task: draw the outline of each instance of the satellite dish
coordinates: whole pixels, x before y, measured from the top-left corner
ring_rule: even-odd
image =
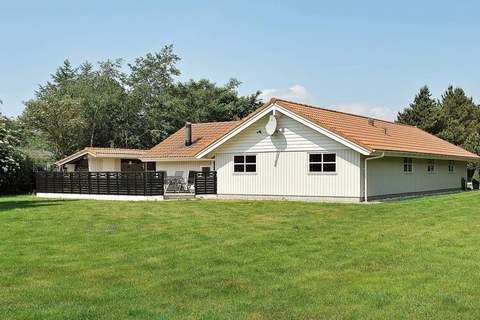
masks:
[[[267,135],[271,136],[276,132],[277,126],[277,121],[275,117],[276,116],[270,115],[269,119],[265,127],[265,132],[266,130]]]

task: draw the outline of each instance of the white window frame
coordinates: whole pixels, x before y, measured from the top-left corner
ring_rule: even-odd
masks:
[[[435,159],[427,159],[427,173],[430,174],[435,174],[436,172],[436,166]],[[433,169],[430,169],[431,168]]]
[[[450,174],[454,174],[456,171],[456,165],[455,160],[449,160],[448,163],[448,173]],[[449,169],[453,168],[452,169],[452,170]]]
[[[403,160],[403,173],[406,174],[412,174],[413,172],[413,158],[409,157],[404,157]],[[404,169],[409,165],[410,165],[410,171]],[[408,163],[407,159],[410,159],[410,163]]]
[[[257,158],[257,154],[245,153],[241,153],[243,154],[233,154],[232,163],[233,161],[233,174],[236,175],[253,175],[257,174],[258,170]],[[247,172],[246,169],[246,165],[255,165],[255,172]],[[240,172],[236,172],[235,169],[235,165],[241,165],[239,164],[243,165],[244,169],[244,171]],[[236,156],[240,156],[244,157],[244,162],[240,163],[235,163],[235,158]],[[251,162],[245,162],[247,161],[246,158],[248,156],[255,156],[255,163]]]
[[[336,152],[321,151],[319,152],[311,152],[307,153],[307,170],[308,174],[330,175],[334,175],[338,173],[338,162],[337,160],[338,156]],[[324,162],[323,159],[323,155],[326,154],[331,154],[335,155],[335,162]],[[322,154],[322,161],[320,162],[310,162],[310,155],[314,154],[312,155],[321,154]],[[325,172],[323,170],[323,164],[335,164],[335,171],[331,171]],[[322,166],[322,171],[310,171],[310,164],[321,164]]]

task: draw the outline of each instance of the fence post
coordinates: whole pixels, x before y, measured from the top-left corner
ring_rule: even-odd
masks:
[[[143,183],[144,181],[143,186],[144,196],[148,195],[147,194],[147,184],[148,172],[144,171],[143,173],[142,171],[143,179]]]
[[[81,195],[82,193],[82,186],[80,172],[79,170],[77,173],[78,178],[79,192]]]
[[[110,172],[108,172],[106,173],[107,187],[107,194],[111,194],[110,189]]]
[[[217,194],[217,173],[218,172],[214,171],[214,194]]]

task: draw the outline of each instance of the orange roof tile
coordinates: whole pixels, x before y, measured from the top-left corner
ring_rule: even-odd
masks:
[[[371,152],[378,151],[385,151],[405,153],[414,153],[465,158],[478,161],[480,157],[448,142],[415,127],[377,119],[373,119],[373,125],[369,122],[370,118],[363,116],[302,104],[274,98],[254,112],[239,121],[202,123],[192,124],[192,136],[193,144],[185,147],[184,140],[184,128],[179,130],[157,145],[143,154],[142,159],[152,159],[193,158],[216,141],[260,112],[273,104],[278,105],[313,123],[346,139]]]
[[[142,157],[144,159],[178,158],[193,158],[206,147],[229,131],[239,123],[239,121],[229,121],[226,122],[196,123],[192,124],[192,145],[188,146],[185,146],[185,137],[184,128],[182,128],[151,149],[146,152]]]
[[[362,116],[306,105],[279,99],[275,99],[270,101],[304,118],[309,121],[337,134],[350,141],[371,151],[384,151],[401,152],[418,153],[447,156],[470,158],[478,160],[480,157],[459,147],[415,127],[377,119],[373,119],[373,125],[369,122],[369,118]]]

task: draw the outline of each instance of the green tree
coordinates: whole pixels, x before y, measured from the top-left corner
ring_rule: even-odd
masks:
[[[0,114],[0,191],[5,187],[12,177],[14,177],[20,169],[23,160],[23,156],[17,149],[17,147],[20,142],[18,132],[12,124],[12,121]]]
[[[437,101],[433,99],[430,91],[427,86],[420,87],[419,93],[415,96],[414,100],[410,105],[397,115],[397,122],[414,126],[433,134],[437,134],[440,130],[439,121],[439,113],[440,109]]]
[[[128,65],[128,72],[122,72],[122,60],[99,62],[97,67],[87,61],[75,68],[67,59],[52,75],[50,80],[36,91],[34,98],[26,102],[26,107],[21,117],[22,122],[39,137],[44,137],[57,159],[86,146],[142,148],[149,148],[182,126],[186,120],[197,122],[234,120],[244,116],[259,106],[259,92],[245,97],[239,95],[237,90],[241,82],[232,79],[225,86],[219,86],[206,80],[183,82],[174,82],[181,73],[176,65],[180,59],[173,51],[173,46],[169,45],[157,53],[149,53]]]
[[[441,103],[440,118],[440,125],[441,129],[438,136],[454,144],[462,147],[474,153],[480,154],[480,108],[474,102],[472,97],[467,97],[463,89],[450,86],[442,96]]]
[[[26,107],[21,118],[24,123],[30,128],[34,130],[39,130],[45,137],[49,143],[52,151],[57,159],[65,156],[83,147],[82,142],[79,138],[83,132],[84,124],[82,116],[81,101],[77,98],[70,97],[57,92],[46,93],[42,92],[42,99],[34,99],[26,102]]]
[[[168,112],[167,117],[168,126],[165,126],[165,134],[169,134],[177,130],[184,125],[185,121],[198,122],[228,121],[241,119],[262,105],[259,99],[259,92],[246,96],[240,96],[237,90],[241,83],[235,79],[231,79],[227,84],[220,86],[205,79],[197,81],[191,80],[185,83],[178,83],[167,90],[164,99],[165,108]]]

